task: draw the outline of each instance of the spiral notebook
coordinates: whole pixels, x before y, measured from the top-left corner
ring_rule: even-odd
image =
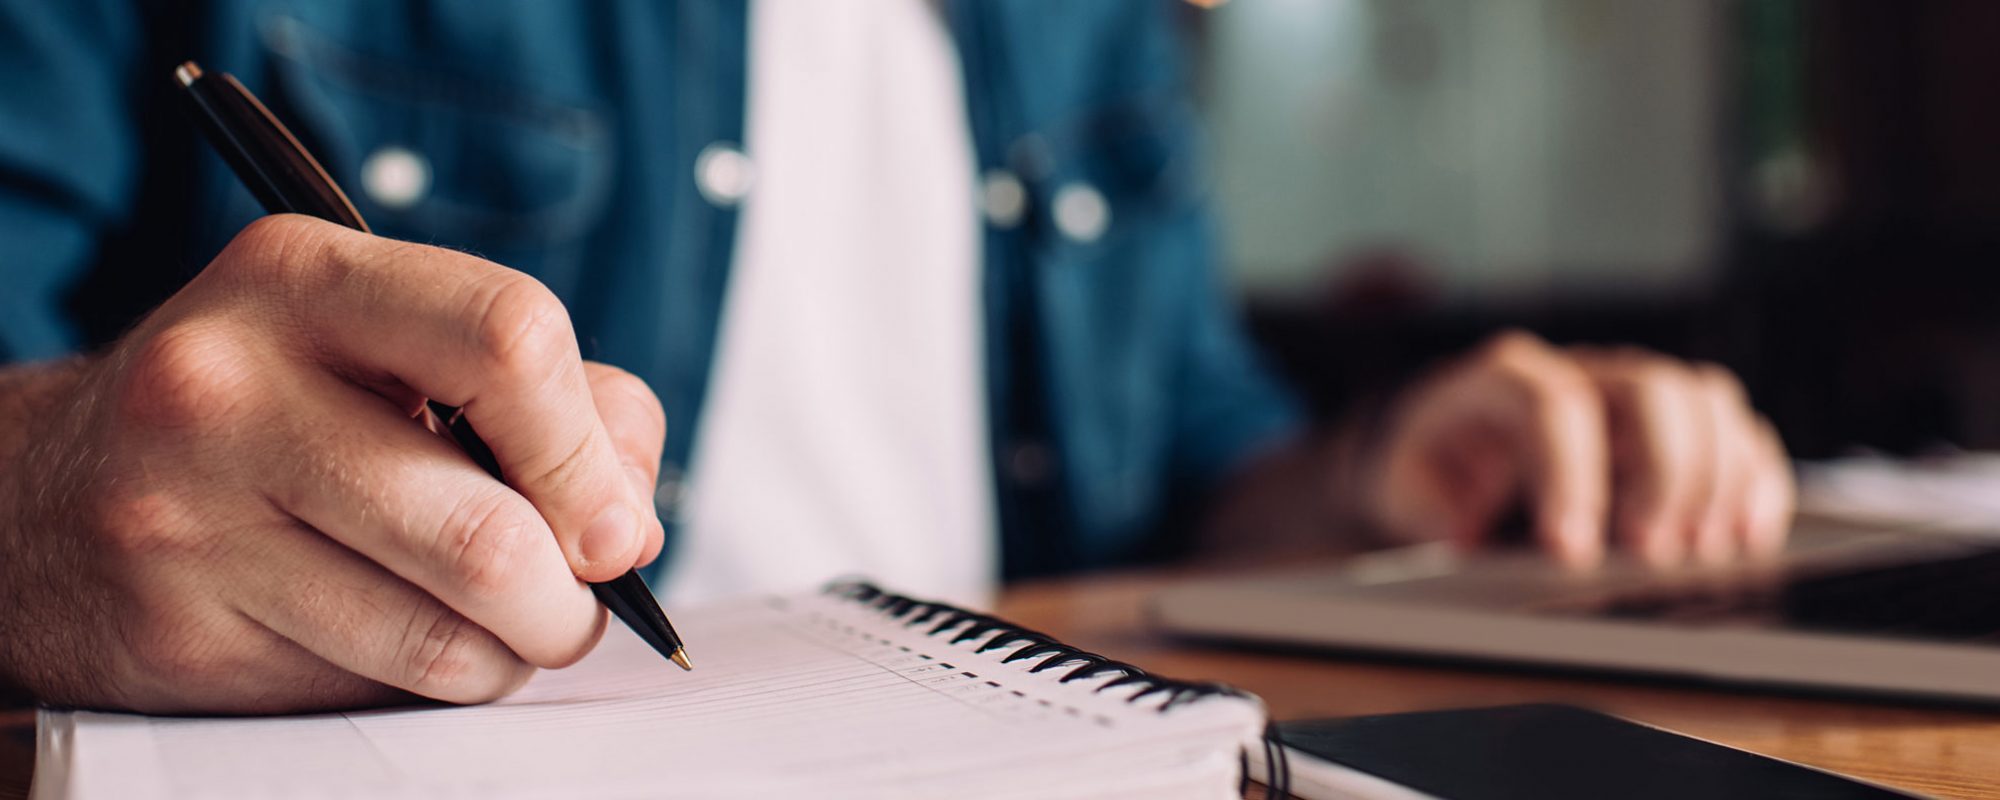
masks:
[[[699,669],[683,674],[618,625],[594,653],[566,670],[544,672],[506,700],[482,706],[409,708],[293,717],[221,719],[46,711],[41,715],[34,796],[39,798],[382,797],[837,797],[1148,798],[1240,796],[1245,748],[1263,748],[1264,707],[1254,698],[1223,686],[1163,679],[981,614],[892,594],[867,583],[845,582],[821,592],[675,612]]]

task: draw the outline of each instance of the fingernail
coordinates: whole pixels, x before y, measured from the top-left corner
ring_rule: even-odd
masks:
[[[630,553],[634,542],[639,535],[638,520],[630,508],[622,505],[614,505],[599,516],[584,532],[579,541],[579,554],[586,565],[593,565],[618,559]]]

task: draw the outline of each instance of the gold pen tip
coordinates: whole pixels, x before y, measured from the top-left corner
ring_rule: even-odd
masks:
[[[193,61],[186,61],[179,65],[175,71],[176,79],[184,86],[188,86],[203,76],[203,70]]]
[[[678,648],[668,657],[677,665],[685,671],[692,671],[691,663],[686,654],[685,648]]]

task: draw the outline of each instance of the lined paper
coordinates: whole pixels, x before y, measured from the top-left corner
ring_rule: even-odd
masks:
[[[1257,736],[1263,712],[1252,700],[1213,696],[1162,711],[1155,695],[1132,703],[1137,686],[1104,687],[1113,676],[1059,683],[1062,669],[1030,674],[1034,661],[1000,662],[1014,647],[976,653],[984,638],[955,645],[926,626],[907,626],[857,602],[828,595],[809,595],[675,613],[699,669],[682,673],[618,625],[592,655],[570,669],[541,673],[511,698],[483,706],[412,708],[266,719],[190,719],[87,713],[47,714],[42,760],[61,759],[56,785],[35,787],[46,797],[575,797],[904,796],[1079,797],[1235,796],[1239,747]]]

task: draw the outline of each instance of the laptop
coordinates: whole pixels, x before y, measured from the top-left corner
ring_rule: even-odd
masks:
[[[1177,584],[1151,598],[1151,616],[1160,630],[1200,639],[1625,672],[1708,681],[1865,693],[2000,702],[2000,536],[1861,528],[1829,521],[1801,520],[1783,557],[1773,565],[1657,571],[1616,559],[1591,575],[1570,574],[1545,557],[1529,551],[1463,554],[1442,543],[1374,553],[1330,567]]]

